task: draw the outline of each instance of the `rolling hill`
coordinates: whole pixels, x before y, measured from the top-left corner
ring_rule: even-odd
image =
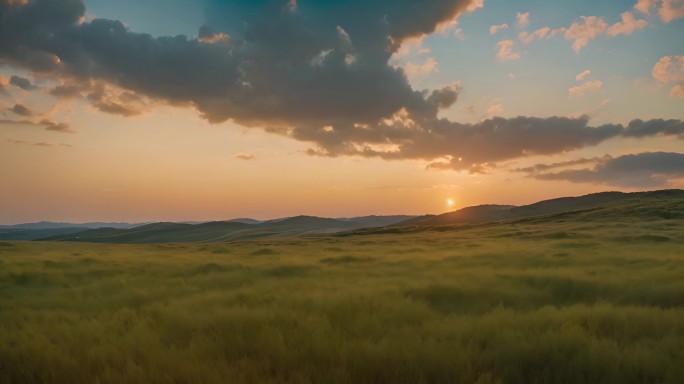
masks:
[[[397,234],[430,231],[449,231],[468,230],[474,228],[498,228],[502,230],[515,232],[518,225],[533,225],[542,230],[551,230],[565,223],[581,224],[586,223],[588,228],[607,226],[619,228],[622,224],[629,225],[635,222],[651,222],[660,223],[664,221],[684,220],[684,190],[662,190],[660,191],[629,193],[603,193],[576,197],[548,200],[526,206],[511,208],[503,208],[498,220],[488,220],[480,218],[493,216],[491,210],[497,211],[491,206],[481,206],[431,217],[420,220],[410,220],[387,227],[363,229],[339,234],[346,236],[391,233]],[[472,213],[480,211],[479,207],[491,207],[484,210],[483,216],[475,216],[471,222],[463,220],[466,215],[456,214],[461,211]]]
[[[661,191],[628,193],[618,192],[604,192],[575,197],[566,197],[546,200],[523,206],[495,205],[482,205],[464,208],[460,210],[439,215],[429,215],[416,218],[394,224],[393,226],[428,226],[499,221],[520,218],[551,215],[561,213],[589,209],[624,200],[659,198],[665,196],[677,198],[684,198],[684,190],[663,190]]]
[[[206,242],[221,242],[257,238],[280,236],[300,236],[329,234],[363,228],[378,227],[389,225],[412,218],[409,216],[371,216],[337,219],[308,216],[297,216],[261,222],[251,222],[244,219],[236,220],[210,222],[198,224],[170,223],[155,223],[127,229],[113,228],[100,228],[45,237],[39,240],[52,241],[66,241],[112,243],[162,243],[166,242],[181,243]]]

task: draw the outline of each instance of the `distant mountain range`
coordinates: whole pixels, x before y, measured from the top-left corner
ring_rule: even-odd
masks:
[[[593,212],[597,215],[629,216],[637,213],[645,217],[684,218],[684,190],[663,190],[661,191],[628,193],[616,192],[605,192],[576,197],[566,197],[541,201],[533,204],[521,206],[499,205],[482,205],[469,207],[439,215],[411,216],[371,216],[348,218],[325,218],[309,216],[298,216],[265,221],[243,218],[224,221],[175,223],[167,222],[141,224],[119,223],[94,223],[76,224],[43,222],[0,227],[0,240],[32,240],[113,243],[160,243],[221,242],[270,237],[293,236],[315,236],[335,234],[375,233],[382,232],[395,233],[453,225],[482,223],[548,216],[574,212]],[[660,203],[667,200],[666,206]]]

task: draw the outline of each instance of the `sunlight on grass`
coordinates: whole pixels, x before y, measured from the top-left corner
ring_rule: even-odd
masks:
[[[684,240],[680,221],[650,232],[656,222],[632,223],[622,229],[560,222],[557,226],[487,226],[461,230],[412,234],[274,240],[200,245],[125,245],[9,242],[0,244],[0,382],[9,383],[275,382],[356,383],[360,382],[539,383],[595,382],[608,383],[681,383],[684,375]],[[654,235],[670,239],[627,241],[615,238],[616,233]]]

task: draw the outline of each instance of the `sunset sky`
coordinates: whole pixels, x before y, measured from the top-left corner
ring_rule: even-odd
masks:
[[[304,214],[329,217],[437,213],[483,203],[524,204],[548,198],[611,190],[634,191],[684,187],[684,0],[519,0],[329,0],[0,0],[0,225],[44,220],[69,222],[215,220],[243,217],[264,219]]]

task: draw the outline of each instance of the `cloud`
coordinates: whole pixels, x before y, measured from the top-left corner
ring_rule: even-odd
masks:
[[[670,93],[670,97],[673,98],[684,98],[684,88],[680,85],[676,85],[671,89]]]
[[[650,9],[655,7],[656,5],[656,0],[638,0],[634,7],[636,9],[642,13],[644,14],[648,14],[650,13]]]
[[[639,119],[631,121],[623,131],[623,137],[629,137],[640,138],[656,136],[678,136],[682,139],[684,139],[684,123],[680,120],[670,119],[672,120],[656,119],[645,121]]]
[[[475,109],[475,105],[471,103],[472,104],[467,104],[462,107],[461,108],[460,110],[467,113],[472,114],[476,113]]]
[[[591,74],[591,71],[588,69],[575,76],[576,81],[581,81],[589,75]]]
[[[520,58],[520,53],[513,50],[513,47],[515,43],[513,40],[504,40],[497,43],[497,54],[496,56],[500,61],[517,60]]]
[[[470,2],[471,3],[467,6],[466,11],[468,12],[472,12],[476,10],[484,7],[484,0],[474,0]]]
[[[489,117],[494,116],[501,113],[503,111],[503,107],[502,100],[500,99],[495,99],[490,102],[485,111],[485,116]]]
[[[211,38],[211,42],[185,36],[159,37],[134,32],[118,21],[102,19],[84,20],[85,8],[81,0],[35,0],[24,3],[0,0],[0,62],[54,78],[64,84],[81,86],[94,107],[105,112],[130,116],[146,111],[150,102],[192,107],[206,120],[213,123],[232,121],[245,127],[254,127],[311,145],[308,154],[322,156],[354,156],[395,160],[417,160],[462,159],[458,166],[469,170],[525,156],[555,154],[587,147],[624,134],[625,126],[610,124],[590,127],[588,118],[538,117],[491,118],[469,125],[439,117],[439,112],[456,104],[460,87],[451,85],[434,90],[413,89],[404,69],[393,66],[390,60],[405,43],[423,38],[482,2],[463,0],[347,0],[342,7],[336,2],[309,2],[298,5],[285,0],[241,1],[207,0],[205,37],[225,34],[226,38]],[[568,40],[593,39],[588,31],[598,23],[585,17],[579,27],[562,30]],[[69,132],[68,123],[41,124],[23,123],[59,132]],[[503,44],[503,56],[510,60],[521,56],[512,50],[513,40]],[[486,108],[495,113],[494,104]]]
[[[556,31],[564,33],[564,38],[569,41],[573,41],[572,48],[578,54],[584,46],[588,45],[589,41],[594,39],[601,35],[608,27],[607,23],[605,22],[603,18],[594,16],[581,16],[579,21],[574,22],[569,28],[561,29]]]
[[[595,81],[588,81],[578,86],[572,87],[568,89],[568,95],[571,97],[576,97],[581,96],[587,93],[587,92],[600,90],[602,87],[602,83],[599,79]]]
[[[546,37],[550,37],[551,27],[546,26],[536,30],[532,33],[528,33],[524,31],[520,33],[518,37],[520,41],[521,41],[527,44],[531,43],[534,39],[542,39]]]
[[[529,12],[525,12],[525,13],[518,12],[516,16],[516,24],[518,28],[525,28],[529,23],[529,18],[530,14]]]
[[[428,75],[438,70],[438,64],[437,60],[433,57],[428,57],[423,64],[419,64],[409,63],[403,66],[405,72],[407,76],[412,77],[422,75]]]
[[[69,123],[65,122],[60,123],[47,119],[43,119],[39,122],[35,122],[30,120],[13,120],[5,119],[0,121],[0,125],[16,126],[39,127],[49,131],[52,131],[62,133],[75,133],[70,127]]]
[[[660,58],[658,62],[654,66],[652,70],[652,75],[655,79],[665,83],[671,82],[684,81],[684,56],[665,56]]]
[[[87,95],[87,99],[91,101],[94,108],[105,113],[127,117],[136,116],[145,112],[146,108],[146,103],[143,97],[131,92],[115,92],[111,90],[103,84],[99,84],[92,89],[92,92]]]
[[[255,159],[255,156],[252,154],[246,153],[242,153],[242,152],[234,155],[234,158],[241,160],[245,160],[246,161]]]
[[[674,20],[684,17],[684,0],[662,0],[662,4],[659,10],[659,14],[662,20],[666,23],[668,23]]]
[[[544,172],[554,169],[565,168],[578,165],[593,164],[606,161],[612,159],[612,157],[608,155],[603,156],[605,157],[582,158],[573,160],[566,161],[547,164],[537,164],[529,167],[513,169],[514,172],[520,172],[533,174],[537,173]]]
[[[53,96],[58,98],[69,99],[83,96],[82,95],[82,91],[83,93],[87,88],[82,85],[78,84],[63,84],[56,86],[49,91],[49,94]]]
[[[30,91],[38,88],[33,85],[32,84],[30,80],[25,78],[14,75],[11,77],[9,82],[10,84],[27,91]]]
[[[502,23],[504,24],[494,25],[490,26],[490,35],[494,35],[500,30],[506,29],[510,27],[509,26],[507,23]]]
[[[590,169],[566,170],[555,173],[540,173],[532,176],[541,180],[563,180],[578,183],[604,184],[622,187],[658,187],[665,186],[673,179],[684,177],[684,154],[663,152],[647,152],[643,153],[626,155],[614,158],[607,158],[599,162],[595,167]]]
[[[621,34],[630,35],[636,30],[644,29],[647,25],[647,22],[644,20],[637,20],[631,12],[625,12],[621,14],[622,21],[615,23],[608,28],[607,33],[610,36],[616,36]]]
[[[72,145],[64,143],[60,143],[38,142],[29,142],[21,140],[6,139],[8,140],[6,141],[17,145],[24,145],[42,147],[73,147]]]
[[[9,95],[8,86],[9,83],[8,82],[5,77],[0,76],[0,95]]]
[[[15,104],[14,107],[9,109],[11,111],[17,115],[25,117],[28,117],[33,116],[33,113],[29,108],[22,104]]]
[[[71,128],[69,124],[67,123],[59,123],[46,119],[42,119],[39,124],[45,126],[45,130],[63,133],[75,133]]]

